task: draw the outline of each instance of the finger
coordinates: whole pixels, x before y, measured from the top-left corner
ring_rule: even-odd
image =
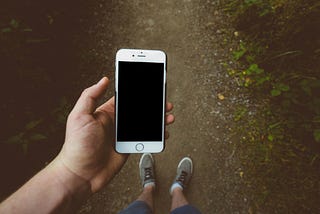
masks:
[[[114,112],[115,102],[115,98],[114,96],[111,98],[100,106],[99,106],[97,110],[107,111],[107,112],[111,111]]]
[[[111,98],[103,104],[97,108],[97,111],[101,111],[107,113],[112,120],[113,122],[114,120],[115,104],[115,100],[114,96]]]
[[[173,108],[173,104],[169,102],[167,102],[166,105],[166,112],[170,112]]]
[[[73,109],[71,113],[72,114],[93,114],[96,109],[97,100],[103,95],[107,88],[109,81],[107,77],[103,77],[98,83],[84,90],[81,95]]]
[[[168,139],[170,135],[168,131],[165,131],[165,139]]]
[[[98,109],[106,110],[110,110],[110,108],[114,109],[115,103],[115,98],[113,95],[113,97],[109,99],[106,103],[102,104]],[[166,105],[166,112],[170,112],[173,108],[173,104],[171,102],[167,102]]]
[[[169,115],[166,115],[166,125],[169,125],[173,123],[175,119],[175,116],[171,114],[167,114]]]

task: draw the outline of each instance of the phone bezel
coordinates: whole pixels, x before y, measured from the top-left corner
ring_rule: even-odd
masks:
[[[165,117],[166,95],[166,55],[163,51],[159,50],[152,50],[130,49],[121,49],[116,52],[115,77],[115,150],[119,153],[158,153],[163,151],[165,146]],[[164,63],[164,71],[163,94],[163,112],[162,125],[163,123],[162,132],[162,140],[160,141],[118,141],[117,136],[118,111],[117,107],[118,93],[117,94],[118,88],[118,61],[137,62],[145,62]],[[142,148],[141,150],[138,148]]]

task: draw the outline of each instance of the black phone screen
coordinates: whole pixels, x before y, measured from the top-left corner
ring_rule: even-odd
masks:
[[[163,101],[164,91],[164,63],[132,62],[118,61],[118,86],[117,97],[118,95],[117,104],[117,141],[162,141],[163,137],[163,119],[164,105]]]

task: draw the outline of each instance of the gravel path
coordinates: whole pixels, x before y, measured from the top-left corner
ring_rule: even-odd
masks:
[[[131,0],[109,1],[103,0],[91,6],[92,16],[95,17],[88,30],[89,53],[97,55],[97,59],[113,65],[116,49],[123,48],[161,49],[168,54],[168,98],[175,106],[176,121],[169,129],[171,136],[163,153],[155,155],[157,179],[157,187],[155,209],[157,213],[168,213],[170,205],[169,187],[175,175],[176,165],[183,156],[190,156],[194,161],[194,175],[190,187],[186,193],[188,200],[204,213],[248,213],[248,200],[242,191],[243,187],[240,175],[241,168],[236,149],[237,138],[232,136],[233,118],[232,120],[233,105],[238,99],[233,87],[222,65],[230,54],[227,43],[232,40],[232,31],[228,24],[228,19],[218,7],[220,1],[186,0],[147,1]],[[141,190],[138,172],[138,162],[141,155],[131,155],[123,169],[105,189],[91,198],[79,213],[116,213],[138,197]],[[113,66],[107,75],[113,79]],[[225,97],[217,98],[219,93]]]

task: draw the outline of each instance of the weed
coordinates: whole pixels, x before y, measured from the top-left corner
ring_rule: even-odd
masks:
[[[45,118],[43,118],[32,120],[25,124],[24,128],[6,140],[5,143],[20,146],[25,154],[27,154],[30,144],[34,143],[45,142],[48,137],[55,133],[59,123],[63,125],[67,122],[66,121],[68,113],[71,107],[70,103],[68,103],[66,98],[62,97],[58,106],[51,111],[49,115]]]
[[[21,145],[22,148],[24,153],[26,154],[28,150],[28,146],[30,143],[39,142],[40,142],[47,139],[46,135],[45,135],[42,133],[38,133],[35,131],[36,127],[40,125],[43,121],[43,119],[38,119],[29,122],[25,125],[24,129],[13,136],[6,140],[6,143],[10,144],[14,144]]]
[[[234,120],[240,122],[239,131],[243,135],[241,147],[243,152],[242,160],[247,170],[246,175],[248,187],[254,187],[251,192],[254,196],[253,206],[257,211],[267,208],[270,212],[291,213],[297,210],[308,212],[316,212],[318,208],[317,201],[317,183],[320,178],[318,170],[320,166],[320,101],[319,96],[320,90],[319,61],[320,40],[319,36],[320,4],[315,0],[308,1],[296,0],[292,1],[286,0],[229,0],[226,9],[233,17],[237,32],[241,32],[242,37],[237,50],[233,52],[233,59],[240,64],[240,69],[228,69],[228,73],[238,80],[239,85],[248,88],[256,101],[265,101],[259,105],[260,114],[255,118],[250,117],[241,106],[234,112]]]
[[[7,26],[2,28],[1,31],[3,33],[20,32],[18,31],[23,32],[31,32],[32,30],[31,28],[25,25],[20,23],[19,21],[13,18],[8,24]]]

